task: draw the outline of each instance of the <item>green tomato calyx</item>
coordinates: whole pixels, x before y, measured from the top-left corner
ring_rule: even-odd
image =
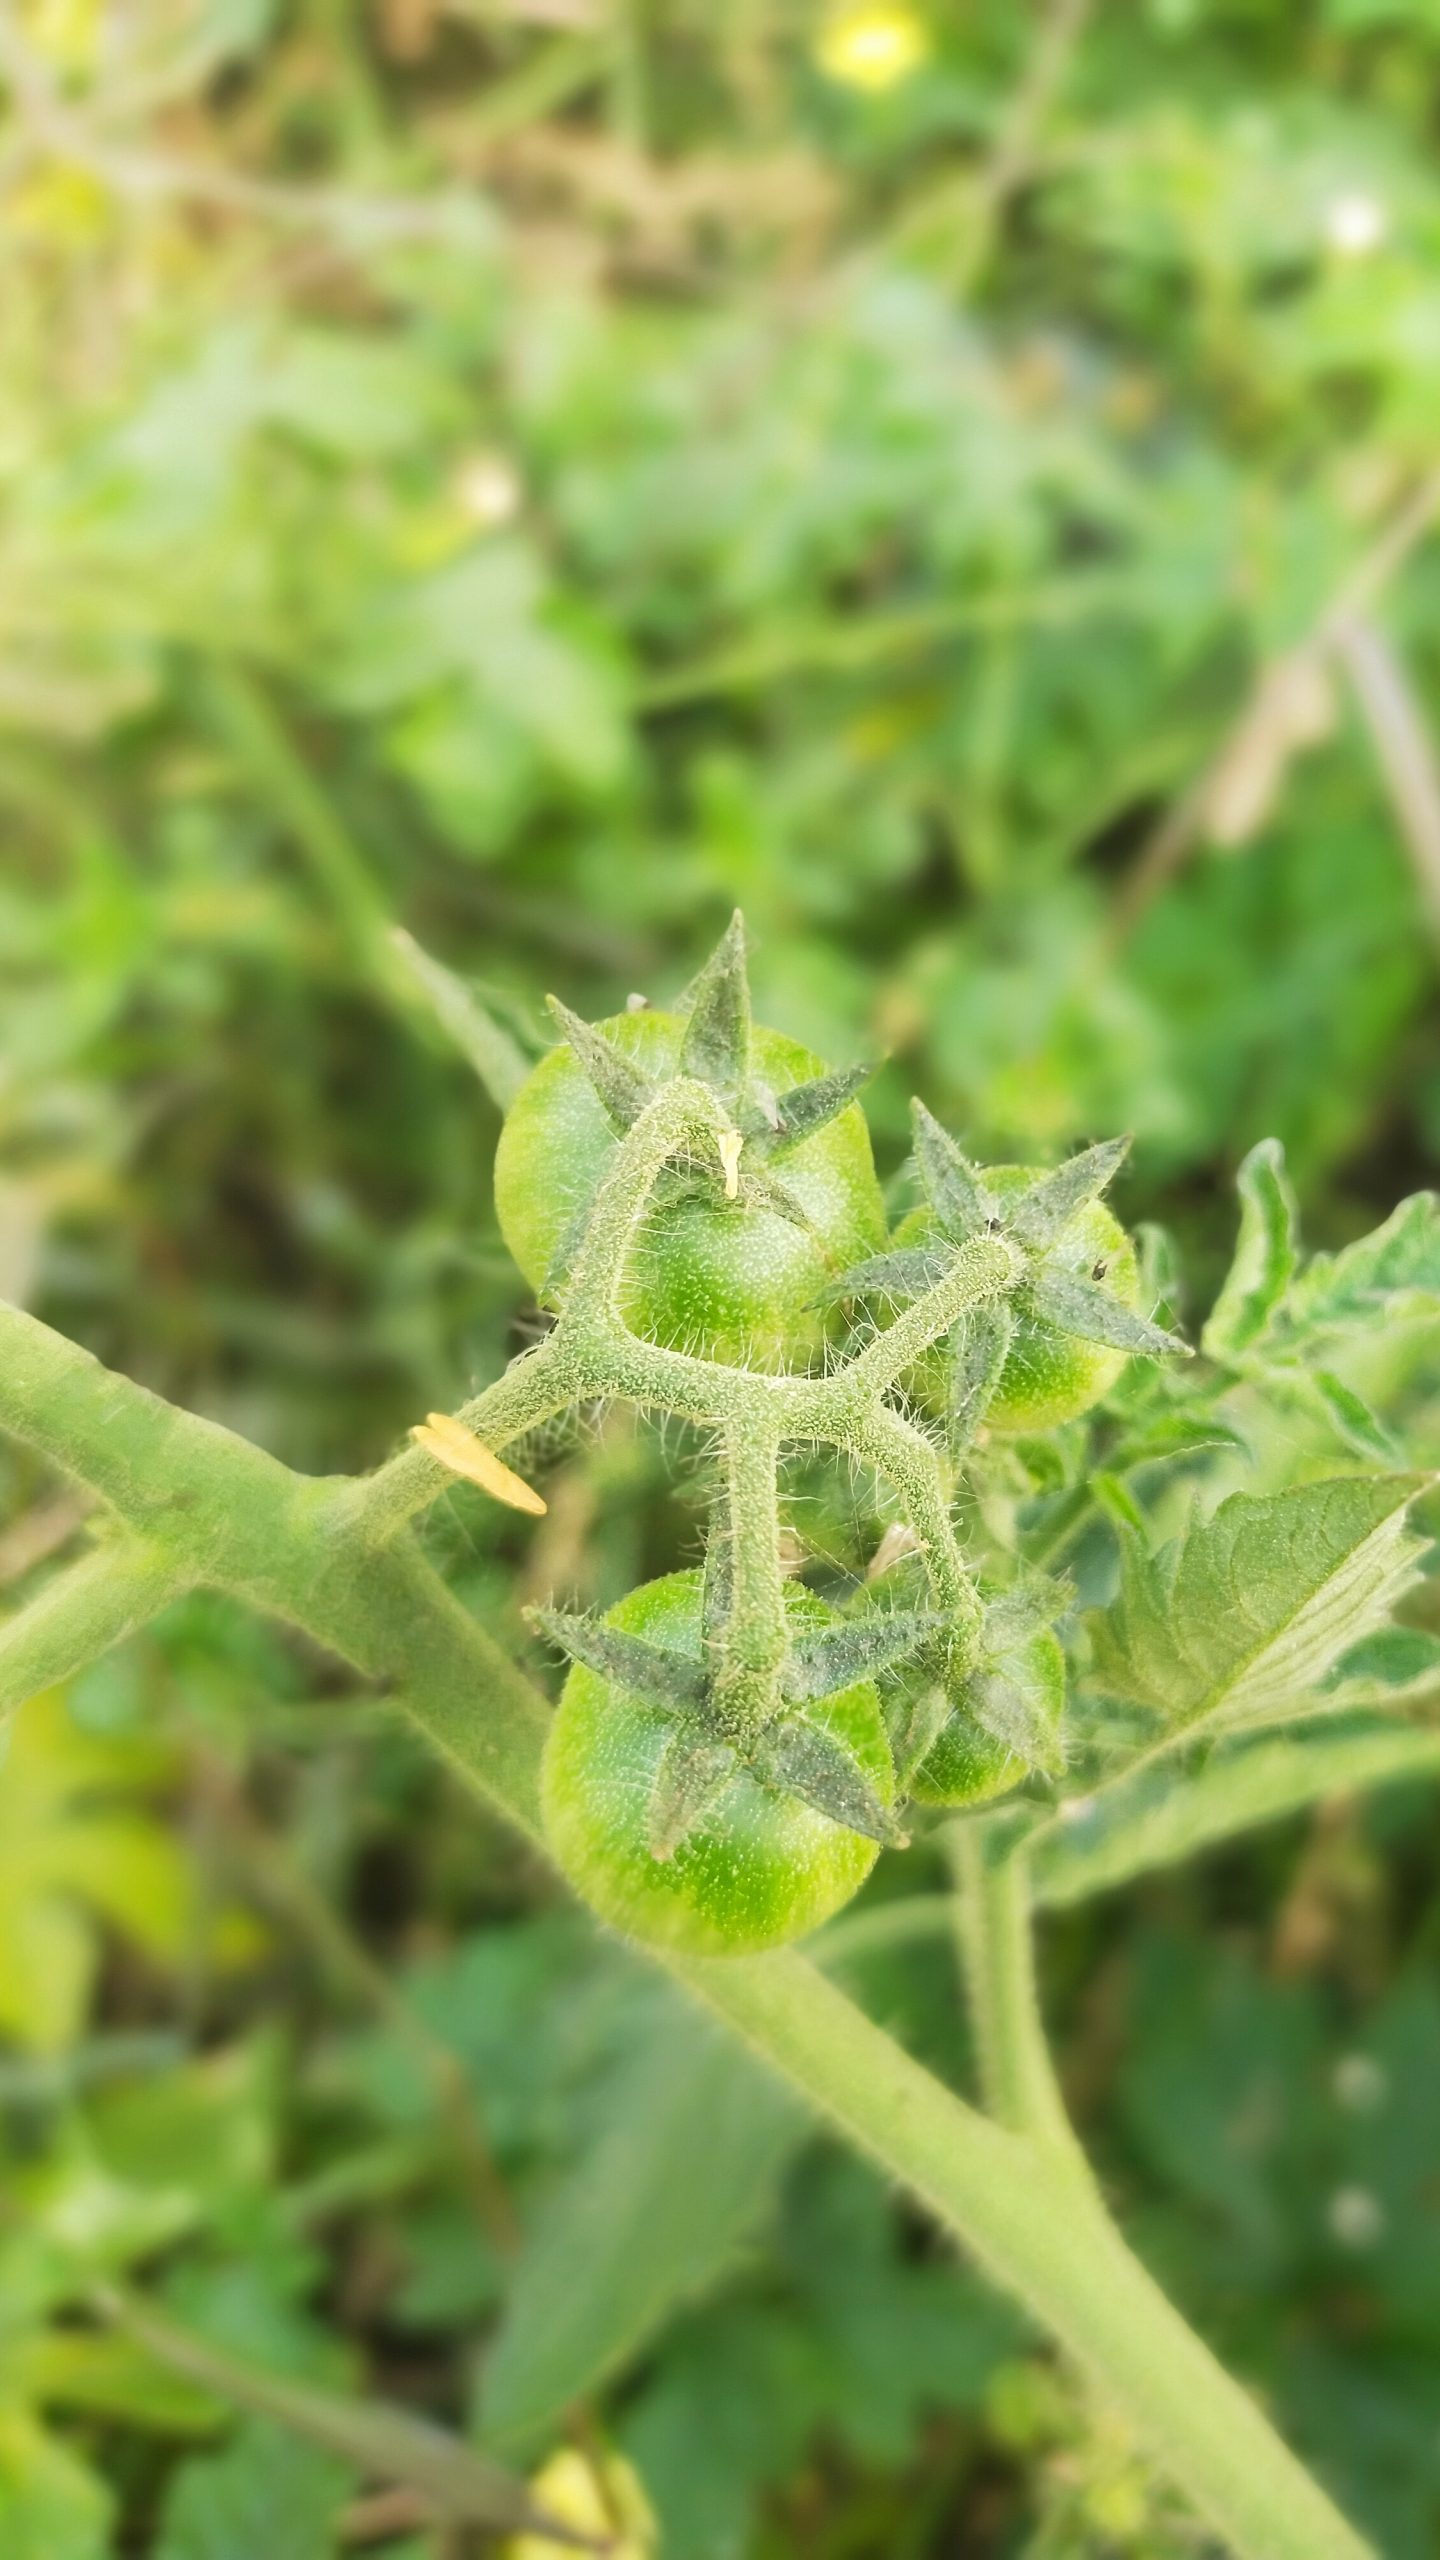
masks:
[[[957,1251],[983,1234],[1006,1240],[1016,1260],[1010,1288],[970,1311],[949,1339],[947,1400],[952,1446],[968,1447],[995,1397],[1019,1330],[1038,1328],[1128,1356],[1191,1356],[1187,1343],[1137,1312],[1103,1284],[1109,1267],[1105,1254],[1096,1257],[1087,1276],[1077,1273],[1066,1249],[1078,1221],[1094,1210],[1129,1150],[1125,1137],[1085,1148],[1056,1168],[1021,1182],[1007,1167],[988,1171],[971,1163],[921,1101],[913,1104],[914,1159],[926,1205],[924,1241],[904,1242],[843,1274],[829,1294],[838,1297],[873,1296],[906,1303],[936,1286],[953,1266]]]
[[[804,1711],[911,1656],[941,1635],[945,1622],[934,1613],[894,1610],[872,1612],[858,1620],[805,1628],[789,1645],[761,1716],[736,1712],[736,1698],[752,1699],[748,1683],[729,1681],[723,1636],[705,1661],[583,1615],[541,1608],[530,1611],[532,1622],[566,1655],[674,1722],[657,1771],[647,1811],[651,1856],[666,1861],[741,1767],[774,1793],[793,1796],[829,1819],[883,1845],[905,1846],[906,1838],[863,1770],[836,1736]]]
[[[1010,1791],[1032,1773],[1054,1778],[1065,1766],[1061,1730],[1065,1690],[1065,1658],[1051,1623],[1073,1596],[1068,1585],[1030,1576],[988,1602],[978,1645],[967,1664],[942,1684],[932,1684],[912,1703],[904,1739],[896,1746],[903,1781],[919,1804],[950,1804],[984,1802]]]
[[[792,1088],[779,1097],[755,1072],[744,922],[738,910],[708,961],[673,1007],[685,1026],[674,1075],[705,1085],[724,1105],[741,1145],[732,1159],[670,1175],[672,1194],[697,1189],[737,1206],[767,1209],[804,1228],[811,1222],[792,1192],[767,1169],[767,1160],[782,1156],[846,1111],[874,1070],[868,1062],[829,1072]],[[627,1131],[660,1090],[659,1082],[597,1029],[552,996],[547,1000],[554,1019],[599,1098],[617,1135]]]

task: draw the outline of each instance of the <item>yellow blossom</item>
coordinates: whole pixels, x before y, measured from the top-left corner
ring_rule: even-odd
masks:
[[[921,17],[901,0],[853,0],[832,13],[818,38],[817,57],[821,69],[835,82],[877,94],[895,85],[918,66],[929,51],[928,35]]]

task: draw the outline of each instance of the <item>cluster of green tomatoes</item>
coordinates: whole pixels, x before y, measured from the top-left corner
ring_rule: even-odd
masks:
[[[752,1024],[738,917],[705,972],[669,1012],[640,1005],[592,1026],[556,1009],[567,1036],[531,1072],[506,1118],[496,1164],[496,1204],[506,1242],[542,1304],[558,1309],[598,1189],[638,1109],[677,1075],[708,1087],[736,1135],[727,1159],[666,1168],[628,1242],[613,1301],[630,1334],[714,1367],[719,1414],[727,1375],[831,1375],[846,1355],[836,1325],[875,1327],[927,1290],[968,1236],[1008,1237],[1020,1281],[1005,1298],[970,1313],[914,1362],[896,1409],[925,1430],[929,1462],[953,1471],[980,1437],[1040,1432],[1084,1414],[1112,1387],[1128,1356],[1180,1347],[1140,1315],[1136,1249],[1099,1196],[1124,1147],[1097,1147],[1050,1174],[1013,1166],[977,1169],[918,1104],[915,1160],[921,1196],[891,1231],[856,1093],[864,1072],[835,1072],[786,1035]],[[544,1818],[559,1865],[589,1904],[622,1932],[694,1953],[746,1952],[803,1936],[856,1893],[884,1842],[903,1840],[898,1807],[975,1805],[1018,1785],[1037,1756],[1013,1737],[1057,1734],[1066,1682],[1063,1652],[1044,1611],[1022,1587],[997,1595],[959,1635],[933,1605],[836,1611],[792,1578],[781,1594],[785,1653],[763,1723],[726,1721],[725,1649],[735,1609],[736,1523],[718,1507],[703,1566],[637,1588],[602,1620],[543,1611],[539,1620],[572,1661],[543,1759]]]

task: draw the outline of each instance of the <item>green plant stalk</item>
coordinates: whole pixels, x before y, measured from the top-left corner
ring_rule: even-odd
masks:
[[[929,2075],[800,1955],[785,1953],[742,1961],[668,1960],[669,1970],[846,2137],[913,2191],[1070,2352],[1242,2560],[1364,2560],[1367,2548],[1130,2254],[1109,2220],[1047,2143],[988,2121]],[[389,1506],[376,1506],[380,1537],[356,1535],[365,1514],[350,1483],[302,1480],[221,1428],[170,1409],[16,1309],[0,1309],[0,1423],[105,1497],[133,1528],[163,1537],[189,1578],[214,1582],[284,1616],[396,1692],[399,1703],[465,1781],[533,1838],[539,1835],[537,1792],[545,1703],[406,1541],[395,1541]]]
[[[715,1702],[737,1739],[751,1742],[780,1711],[779,1676],[786,1654],[787,1631],[777,1503],[778,1433],[769,1414],[732,1425],[726,1437],[725,1470],[731,1581],[729,1611],[718,1649]]]
[[[1034,1968],[1029,1883],[1023,1856],[1014,1843],[1011,1826],[978,1819],[949,1825],[945,1848],[958,1889],[956,1909],[960,1956],[976,2034],[982,2095],[994,2120],[1046,2144],[1065,2167],[1090,2175],[1062,2102],[1041,2017]]]
[[[62,1681],[146,1623],[192,1586],[194,1577],[168,1547],[140,1538],[124,1538],[96,1547],[50,1579],[27,1605],[0,1626],[0,1731],[11,1714],[39,1691]]]

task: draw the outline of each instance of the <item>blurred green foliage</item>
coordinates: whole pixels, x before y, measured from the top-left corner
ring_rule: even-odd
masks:
[[[1421,708],[1439,670],[1437,10],[1425,0],[1053,0],[1049,8],[815,8],[796,0],[17,0],[0,20],[0,1291],[303,1467],[361,1466],[504,1359],[526,1314],[489,1207],[494,1113],[417,1000],[392,924],[478,982],[523,1047],[549,984],[592,1012],[683,980],[738,899],[752,924],[759,1011],[832,1057],[885,1052],[874,1118],[892,1172],[913,1087],[986,1156],[1043,1158],[1114,1127],[1138,1136],[1126,1205],[1176,1229],[1199,1304],[1229,1256],[1231,1172],[1259,1136],[1283,1138],[1314,1243],[1339,1246],[1421,1182],[1440,1136],[1440,810]],[[1196,2553],[1194,2532],[976,2281],[960,2282],[878,2185],[680,2033],[639,1979],[334,1671],[215,1601],[193,1600],[20,1724],[0,1796],[0,2551],[7,2560],[321,2560],[349,2528],[395,2560],[440,2553],[422,2513],[366,2507],[343,2460],[265,2414],[229,2415],[140,2343],[77,2324],[97,2284],[140,2268],[174,2319],[273,2373],[374,2391],[538,2459],[574,2407],[638,2466],[669,2560]],[[1437,1892],[1427,1796],[1402,1787],[1055,1923],[1052,1991],[1075,2105],[1150,2260],[1399,2560],[1424,2560],[1440,2534]],[[604,1426],[568,1451],[537,1541],[458,1494],[434,1536],[467,1600],[505,1618],[550,1589],[605,1600],[690,1547],[647,1443]],[[870,2004],[943,2072],[966,2066],[944,1939],[911,1935],[846,1958]],[[0,1571],[18,1599],[81,1531],[78,1508],[7,1456]],[[731,2112],[746,2135],[634,2263],[636,2189]],[[1430,1455],[1435,1376],[1400,1360]],[[884,1897],[934,1888],[920,1851]]]

